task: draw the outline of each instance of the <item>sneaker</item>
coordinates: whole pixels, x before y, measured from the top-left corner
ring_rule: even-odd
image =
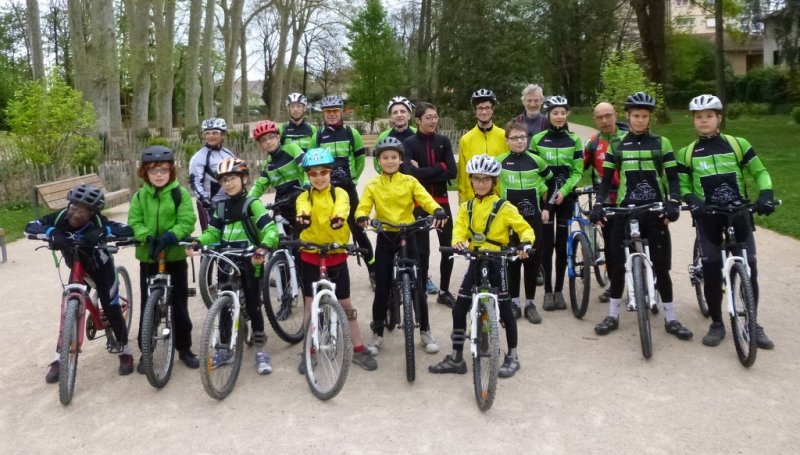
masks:
[[[711,322],[707,335],[703,337],[702,342],[705,346],[713,347],[718,346],[725,337],[726,333],[725,327],[722,322]]]
[[[373,356],[377,356],[383,341],[383,337],[373,333],[372,337],[367,345],[365,345],[365,349]]]
[[[46,383],[50,383],[50,384],[59,382],[60,370],[60,363],[57,359],[49,365],[49,369],[46,375]]]
[[[508,355],[506,355],[503,363],[500,367],[497,375],[501,378],[509,378],[515,375],[515,374],[520,368],[520,364],[518,359],[513,358]]]
[[[597,335],[605,335],[613,331],[618,329],[619,323],[618,318],[607,316],[603,321],[595,326],[594,330]]]
[[[434,354],[439,352],[439,347],[436,341],[432,336],[431,331],[421,331],[421,344],[427,354]]]
[[[133,356],[129,354],[120,354],[119,357],[119,370],[118,368],[119,375],[127,375],[131,374],[134,370],[133,361]]]
[[[534,324],[540,324],[542,321],[542,317],[538,312],[534,303],[528,303],[524,310],[525,317],[529,320],[528,321]]]
[[[145,368],[141,356],[137,364],[136,368],[136,372],[140,374],[146,374]]]
[[[606,289],[598,296],[598,300],[602,303],[608,303],[610,300],[610,289]]]
[[[774,348],[774,344],[767,336],[762,326],[756,323],[756,329],[755,333],[757,345],[758,348],[763,349],[770,350]]]
[[[181,361],[190,369],[199,369],[199,360],[197,356],[190,350],[186,350],[184,351],[179,351],[178,356]]]
[[[544,299],[543,308],[546,311],[552,311],[556,309],[555,307],[555,303],[554,294],[552,293],[545,293]]]
[[[429,295],[433,295],[438,293],[439,289],[433,282],[430,276],[427,278],[426,289],[426,293]]]
[[[537,274],[537,279],[536,286],[543,286],[544,284],[544,277],[542,272],[540,268],[540,271],[538,275]]]
[[[376,286],[375,276],[375,272],[374,271],[370,271],[369,274],[369,279],[371,288],[374,293]]]
[[[682,340],[688,340],[692,338],[693,334],[689,328],[684,326],[677,320],[673,320],[665,323],[665,329],[667,333],[672,334]]]
[[[453,295],[447,291],[439,292],[437,299],[437,303],[445,305],[450,308],[454,308],[453,307],[455,303],[455,299]]]
[[[300,362],[298,366],[298,373],[302,375],[306,375],[306,365],[303,357],[301,353],[301,358]],[[316,365],[316,355],[312,354],[312,365]]]
[[[375,371],[378,367],[377,362],[370,352],[366,348],[363,351],[353,354],[352,361],[356,364],[360,366],[364,369],[370,371]]]
[[[567,307],[566,302],[565,300],[562,292],[555,292],[554,295],[554,305],[556,310],[565,310]]]
[[[267,353],[259,351],[260,352],[256,352],[255,357],[258,374],[263,375],[269,375],[272,371],[271,359]]]
[[[430,373],[439,374],[453,373],[460,374],[465,374],[467,371],[467,367],[466,363],[463,359],[459,362],[455,361],[451,355],[446,355],[444,359],[439,363],[434,365],[430,365],[428,369]]]
[[[212,369],[218,368],[222,366],[228,365],[233,363],[233,359],[234,357],[233,352],[226,348],[218,348],[214,354],[212,359],[211,366]]]
[[[521,313],[522,313],[520,308],[519,305],[512,304],[512,313],[515,319],[520,319],[521,317]]]

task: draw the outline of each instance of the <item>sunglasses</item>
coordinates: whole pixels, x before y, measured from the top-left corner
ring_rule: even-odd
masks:
[[[327,176],[331,173],[330,169],[322,169],[322,170],[315,171],[317,170],[311,170],[307,171],[308,176],[314,178],[320,176]]]

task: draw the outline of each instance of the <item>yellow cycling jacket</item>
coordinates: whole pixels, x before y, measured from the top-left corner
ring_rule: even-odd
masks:
[[[356,219],[369,216],[374,206],[375,212],[375,219],[395,224],[409,224],[414,222],[413,210],[416,204],[420,205],[425,211],[431,214],[437,209],[441,207],[415,177],[397,172],[389,175],[381,174],[368,182],[361,196],[360,202],[355,213]],[[385,230],[391,230],[388,226]]]
[[[534,243],[535,235],[531,227],[519,213],[516,207],[511,203],[506,201],[499,209],[486,235],[487,239],[502,245],[508,245],[510,240],[509,235],[509,229],[513,230],[519,237],[521,242]],[[473,240],[470,230],[470,222],[468,213],[467,202],[460,205],[454,228],[452,243],[469,242],[469,248],[475,248],[495,250],[499,251],[500,247],[487,241],[479,242]],[[471,222],[472,232],[483,233],[486,227],[487,220],[493,208],[496,201],[500,199],[497,195],[491,194],[483,198],[474,198],[472,218]]]
[[[350,208],[348,193],[343,188],[335,187],[335,203],[331,194],[332,185],[325,189],[320,191],[313,188],[303,192],[297,197],[296,204],[297,215],[311,215],[311,223],[308,228],[301,231],[299,238],[303,241],[321,244],[335,242],[341,244],[348,244],[350,237],[350,229],[346,221],[342,228],[334,230],[330,225],[330,220],[337,217],[346,220],[349,214]]]
[[[483,130],[476,126],[459,139],[458,173],[457,177],[458,185],[459,203],[463,203],[473,198],[474,194],[466,170],[466,164],[473,156],[485,154],[496,157],[509,150],[505,138],[505,130],[495,125],[488,130]]]

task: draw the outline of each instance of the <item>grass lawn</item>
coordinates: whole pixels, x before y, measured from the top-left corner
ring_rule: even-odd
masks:
[[[5,229],[7,243],[23,237],[23,230],[27,223],[34,219],[32,205],[29,203],[10,203],[0,205],[0,228]],[[47,209],[40,208],[40,216],[44,215]]]

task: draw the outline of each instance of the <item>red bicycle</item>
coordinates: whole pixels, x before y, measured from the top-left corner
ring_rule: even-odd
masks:
[[[64,256],[58,257],[54,256],[63,288],[61,304],[61,316],[58,345],[60,357],[59,398],[62,405],[68,405],[72,400],[76,378],[78,358],[85,336],[90,340],[104,336],[106,337],[106,349],[111,353],[119,353],[121,348],[114,335],[99,303],[96,291],[89,295],[92,284],[80,260],[75,260],[71,269],[68,282],[64,284],[60,271]],[[131,280],[128,271],[122,266],[116,266],[116,276],[119,292],[119,300],[128,331],[130,331],[133,313]],[[72,251],[73,257],[78,258],[86,255],[88,249],[100,249],[110,254],[118,252],[120,246],[133,244],[133,238],[111,238],[107,240],[117,245],[102,244],[90,247],[85,246],[78,242],[71,242],[67,248]],[[47,240],[43,234],[29,236],[30,239]],[[86,318],[87,309],[90,317]],[[45,248],[49,246],[43,246],[36,249]],[[105,332],[98,336],[99,331]]]

